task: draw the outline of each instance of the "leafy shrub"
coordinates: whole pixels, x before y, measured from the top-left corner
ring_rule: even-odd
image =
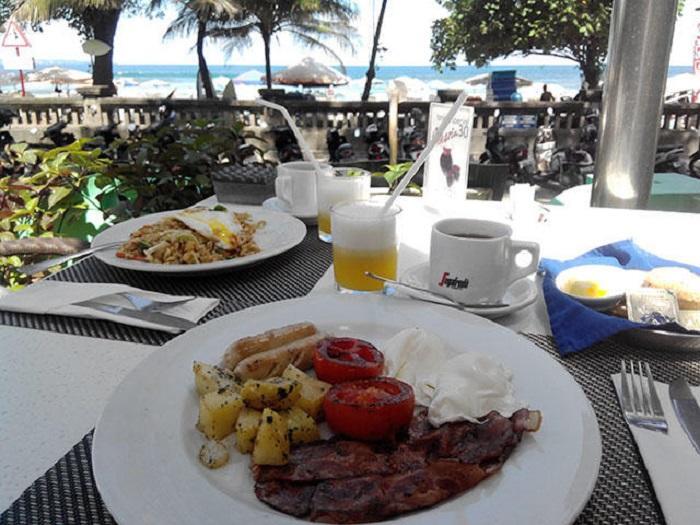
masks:
[[[47,236],[67,236],[90,240],[98,233],[115,222],[144,214],[188,207],[213,194],[209,173],[216,163],[240,162],[251,153],[240,125],[229,127],[199,119],[183,126],[166,126],[154,133],[134,135],[126,139],[117,139],[107,148],[96,147],[97,143],[90,139],[81,139],[68,146],[46,150],[32,150],[25,144],[11,144],[0,156],[0,240]],[[16,287],[27,282],[28,278],[15,271],[24,261],[18,257],[0,258],[0,286]]]

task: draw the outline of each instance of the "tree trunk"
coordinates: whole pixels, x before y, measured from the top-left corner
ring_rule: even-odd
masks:
[[[583,62],[579,64],[581,69],[582,70],[585,82],[587,82],[589,89],[597,89],[600,80],[601,74],[601,68],[597,63]]]
[[[206,99],[214,99],[215,95],[210,73],[208,67],[203,51],[205,36],[206,38],[206,21],[199,20],[198,27],[196,48],[198,60],[198,66],[199,74],[205,94]]]
[[[362,101],[367,101],[369,97],[372,85],[372,82],[375,77],[375,60],[380,37],[382,28],[385,11],[387,3],[387,0],[382,0],[382,4],[374,35],[373,44],[370,60],[369,67],[366,74],[366,81],[361,98]]]
[[[119,19],[121,13],[120,9],[100,11],[100,16],[96,17],[94,21],[93,28],[94,37],[113,47],[115,35]],[[113,48],[107,54],[94,57],[93,76],[93,85],[104,85],[113,86]]]
[[[270,45],[271,35],[265,32],[262,32],[262,36],[264,43],[265,62],[266,70],[266,81],[267,89],[272,89],[271,61],[270,56]]]

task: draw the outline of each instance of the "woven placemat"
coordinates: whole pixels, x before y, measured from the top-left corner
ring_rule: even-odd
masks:
[[[62,281],[119,283],[143,289],[169,294],[219,298],[222,303],[199,322],[202,323],[222,315],[260,304],[305,296],[323,275],[331,264],[332,258],[330,245],[319,240],[316,227],[308,227],[307,235],[301,243],[287,252],[249,268],[210,276],[165,276],[110,267],[95,258],[89,258],[49,278]],[[108,321],[48,315],[38,315],[0,311],[0,324],[28,328],[47,330],[59,333],[155,345],[160,345],[177,336],[164,332],[128,326]]]
[[[642,359],[650,361],[657,379],[668,382],[681,375],[687,377],[691,383],[700,383],[700,362],[689,354],[666,354],[632,348],[626,345],[608,341],[601,343],[586,351],[563,359],[559,357],[553,339],[547,336],[525,335],[533,342],[563,364],[582,386],[592,403],[599,422],[603,445],[603,458],[596,486],[589,502],[577,520],[575,525],[657,525],[665,523],[635,444],[621,414],[609,375],[618,372],[620,359]],[[90,453],[93,436],[90,432],[74,448],[43,476],[33,483],[0,517],[0,525],[53,525],[60,524],[93,525],[111,525],[115,523],[109,514],[97,491],[92,474]]]

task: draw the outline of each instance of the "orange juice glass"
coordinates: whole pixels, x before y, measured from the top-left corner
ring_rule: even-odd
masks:
[[[332,173],[328,174],[324,173],[317,175],[317,179],[318,229],[319,238],[325,242],[332,242],[331,223],[331,206],[341,202],[348,201],[367,200],[370,196],[371,175],[368,171],[352,168],[334,168]]]
[[[385,278],[396,279],[398,258],[397,215],[401,212],[401,208],[395,205],[385,214],[382,213],[384,202],[367,200],[340,203],[331,207],[331,223],[333,234],[333,260],[336,286],[341,291],[364,292],[375,292],[383,290],[383,283],[365,276],[364,272],[368,271]]]

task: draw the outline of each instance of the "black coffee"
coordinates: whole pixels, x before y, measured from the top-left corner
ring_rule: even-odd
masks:
[[[452,234],[452,236],[460,238],[469,239],[490,239],[494,238],[493,236],[481,234],[471,233],[459,233],[455,234]]]

